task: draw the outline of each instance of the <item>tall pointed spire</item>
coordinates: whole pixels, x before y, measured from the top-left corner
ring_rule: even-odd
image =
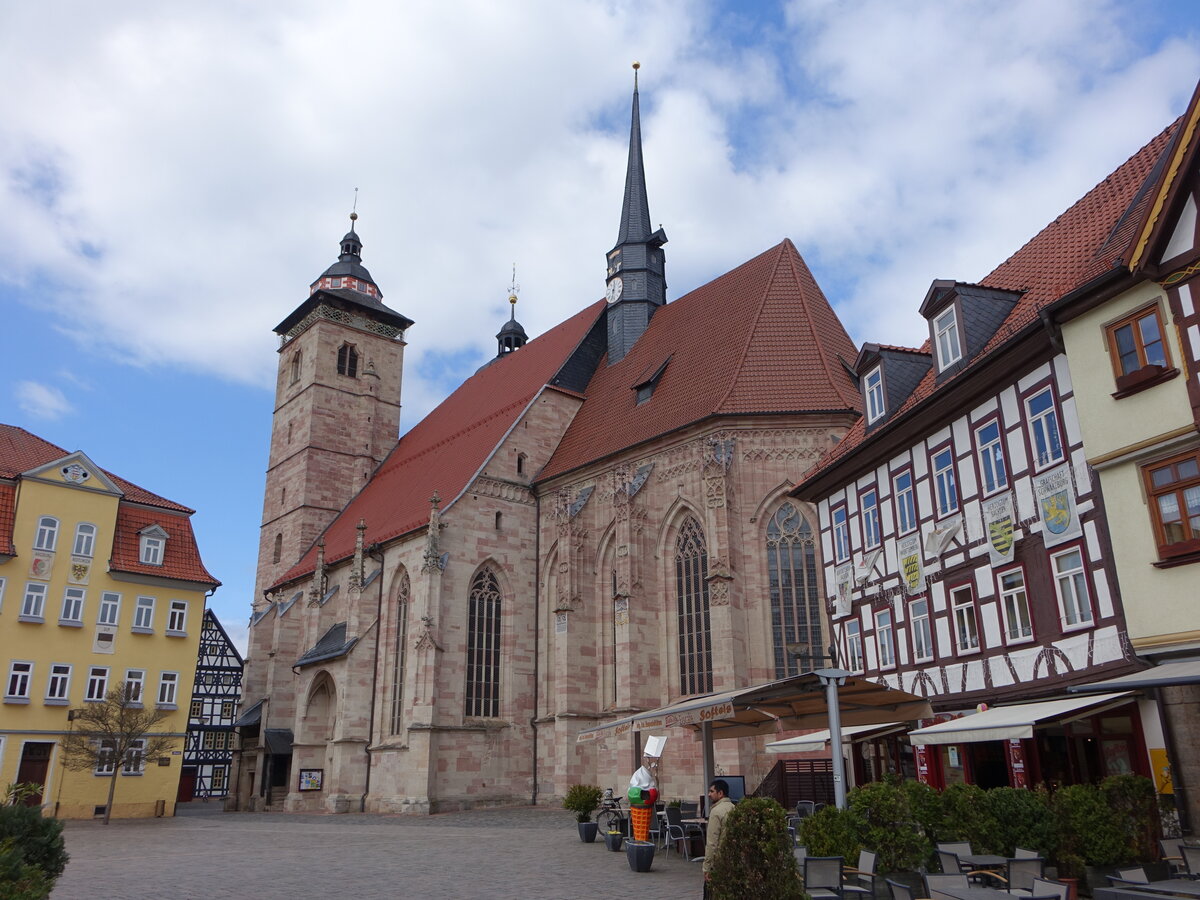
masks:
[[[656,308],[666,303],[666,290],[663,245],[668,241],[662,228],[651,232],[642,150],[637,72],[641,65],[635,61],[633,65],[635,75],[626,181],[617,243],[607,256],[607,297],[610,303],[608,315],[608,363],[612,364],[621,360],[645,330]]]

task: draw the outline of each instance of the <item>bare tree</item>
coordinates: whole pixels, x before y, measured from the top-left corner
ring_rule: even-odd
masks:
[[[145,765],[169,757],[177,742],[177,737],[153,730],[169,715],[168,711],[142,703],[142,684],[121,682],[108,692],[103,701],[87,703],[83,708],[72,709],[73,729],[63,740],[62,747],[66,767],[78,771],[90,770],[111,776],[103,824],[109,824],[119,769],[129,772],[140,772]]]

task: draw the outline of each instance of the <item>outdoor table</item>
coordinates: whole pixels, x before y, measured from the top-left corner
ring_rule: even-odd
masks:
[[[940,887],[930,890],[930,894],[939,894],[957,900],[1027,900],[1029,898],[992,888],[972,886],[966,888]]]
[[[1150,893],[1194,897],[1200,897],[1200,881],[1185,879],[1169,879],[1146,883],[1130,884],[1123,884],[1119,886],[1123,889],[1133,889]]]
[[[959,854],[959,861],[966,864],[973,869],[983,869],[1004,868],[1008,861],[1006,857],[992,854]]]

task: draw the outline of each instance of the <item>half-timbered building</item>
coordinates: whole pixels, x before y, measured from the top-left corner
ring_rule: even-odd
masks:
[[[231,764],[236,736],[234,728],[241,691],[243,668],[242,657],[212,610],[205,610],[201,634],[194,686],[190,703],[186,743],[178,800],[185,802],[195,798],[207,799],[227,796],[231,789]]]
[[[1077,412],[1076,387],[1059,332],[1046,321],[1045,308],[1128,259],[1128,247],[1176,122],[980,282],[934,281],[919,308],[930,336],[920,349],[867,343],[853,364],[866,407],[864,417],[795,492],[818,505],[833,632],[845,667],[930,698],[940,718],[961,720],[914,731],[880,759],[938,786],[965,780],[987,786],[1078,781],[1132,771],[1148,774],[1147,728],[1152,745],[1162,741],[1154,704],[1124,692],[1068,697],[1067,688],[1138,668],[1128,639],[1099,480],[1088,462]]]

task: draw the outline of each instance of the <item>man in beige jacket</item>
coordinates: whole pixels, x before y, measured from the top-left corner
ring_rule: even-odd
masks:
[[[710,806],[707,828],[705,854],[703,865],[705,883],[705,895],[708,895],[708,880],[711,867],[723,836],[726,818],[734,808],[734,804],[727,796],[729,789],[728,783],[723,779],[715,779],[711,784],[708,791]]]

